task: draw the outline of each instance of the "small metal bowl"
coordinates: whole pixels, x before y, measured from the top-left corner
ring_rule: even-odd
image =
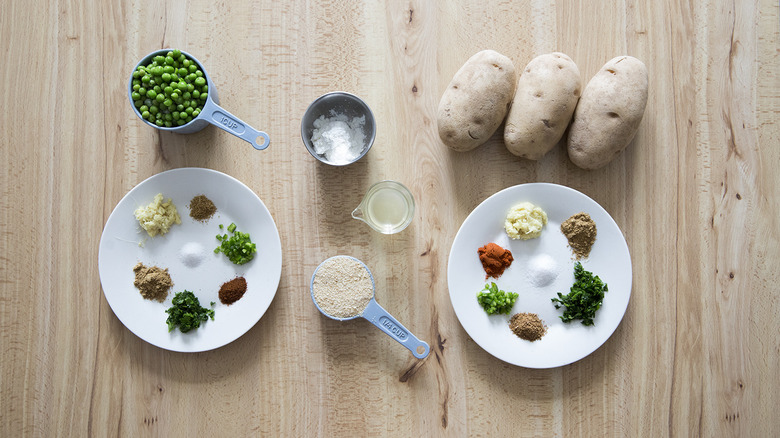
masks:
[[[372,147],[376,134],[376,125],[372,111],[365,102],[355,95],[345,92],[337,91],[322,95],[313,101],[305,112],[301,121],[301,136],[304,144],[311,155],[322,163],[335,166],[344,166],[360,160]],[[364,132],[365,140],[362,151],[354,160],[344,163],[335,163],[327,160],[323,155],[317,154],[311,140],[314,129],[314,121],[323,116],[328,118],[338,114],[344,114],[349,118],[365,116]]]

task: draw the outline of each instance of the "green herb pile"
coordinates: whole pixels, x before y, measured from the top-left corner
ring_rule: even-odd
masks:
[[[208,309],[201,307],[198,298],[190,291],[186,291],[176,293],[172,301],[173,306],[166,310],[169,315],[166,321],[168,325],[169,332],[174,330],[178,326],[181,332],[185,333],[198,328],[201,324],[209,319],[214,320],[214,310]],[[214,306],[214,301],[210,304]]]
[[[199,115],[207,99],[208,93],[208,86],[204,73],[193,60],[189,59],[179,50],[172,50],[163,55],[156,55],[148,65],[138,67],[133,74],[131,96],[136,107],[144,119],[161,127],[170,127],[184,125]]]
[[[486,285],[484,289],[476,294],[479,303],[488,314],[509,314],[515,302],[518,297],[517,293],[503,291],[499,289],[494,281],[490,285]]]
[[[566,323],[570,322],[576,319],[580,319],[582,324],[586,326],[590,326],[594,324],[593,319],[597,310],[601,307],[604,295],[608,290],[607,284],[602,282],[598,276],[594,276],[591,272],[584,270],[580,262],[577,262],[574,267],[574,271],[575,281],[568,294],[564,297],[559,291],[558,298],[552,298],[552,302],[558,310],[562,305],[566,307],[562,316],[560,316],[561,320]]]
[[[227,256],[229,260],[235,264],[242,265],[252,260],[256,251],[256,245],[251,242],[250,235],[236,230],[236,223],[232,223],[226,230],[232,235],[224,234],[219,234],[215,237],[222,243],[213,251],[216,253],[222,252]],[[218,228],[223,229],[223,225],[221,223]]]

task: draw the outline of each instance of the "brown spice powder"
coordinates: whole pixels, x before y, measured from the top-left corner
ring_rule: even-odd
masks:
[[[208,198],[204,195],[198,195],[193,197],[189,205],[190,211],[190,215],[193,219],[204,222],[211,218],[217,210],[215,204]]]
[[[512,316],[509,324],[512,331],[519,337],[532,342],[541,339],[546,334],[547,328],[536,313],[519,313]]]
[[[227,282],[222,285],[219,291],[219,295],[220,301],[224,304],[229,305],[239,300],[243,296],[247,289],[247,283],[244,277],[238,277]]]
[[[568,240],[569,245],[573,251],[576,259],[579,259],[588,257],[597,235],[597,231],[595,223],[587,213],[580,212],[574,215],[569,218],[561,224],[561,230]]]
[[[163,269],[155,266],[147,267],[140,262],[132,268],[135,274],[134,286],[138,288],[141,294],[145,299],[154,300],[162,303],[167,297],[169,289],[173,286],[173,283],[167,269]]]

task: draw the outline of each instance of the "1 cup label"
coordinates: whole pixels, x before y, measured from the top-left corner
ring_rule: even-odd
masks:
[[[244,125],[226,114],[219,111],[215,111],[214,114],[214,120],[215,120],[222,125],[238,134],[244,133]]]

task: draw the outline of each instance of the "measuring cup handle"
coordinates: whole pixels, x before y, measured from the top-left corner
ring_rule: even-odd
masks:
[[[262,150],[268,147],[270,143],[268,134],[253,128],[221,107],[210,99],[208,99],[205,104],[202,110],[207,121],[212,124],[250,143],[256,150]]]
[[[429,345],[425,342],[420,340],[411,333],[374,300],[371,300],[362,315],[362,316],[405,347],[409,349],[416,358],[421,359],[427,357],[430,351]],[[421,352],[417,351],[421,347]]]

